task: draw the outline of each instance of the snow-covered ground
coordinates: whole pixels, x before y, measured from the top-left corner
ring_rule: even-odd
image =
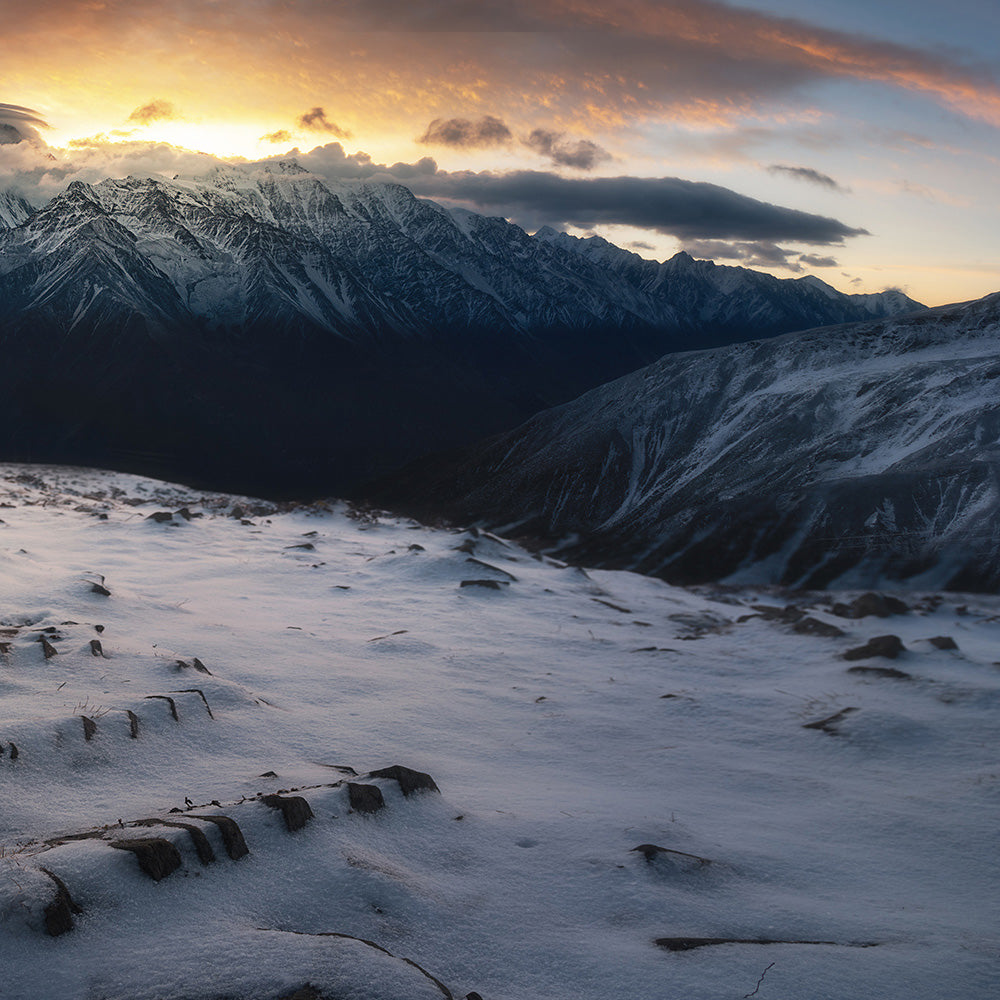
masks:
[[[478,994],[485,1000],[845,1000],[974,1000],[994,996],[1000,970],[997,844],[1000,599],[978,595],[907,596],[908,613],[846,620],[829,609],[856,594],[793,594],[730,588],[682,590],[640,575],[572,569],[498,539],[350,512],[341,504],[284,510],[116,474],[71,469],[0,467],[0,787],[0,992],[5,999],[140,1000],[307,997],[335,1000],[410,1000]],[[181,865],[156,882],[139,869],[139,856],[111,842],[166,839],[161,857]],[[890,632],[907,647],[897,659],[844,660],[844,652]],[[404,795],[399,780],[368,774],[395,764],[431,775],[438,788]],[[305,799],[314,815],[294,833],[265,795]],[[698,937],[742,940],[671,951],[657,940]],[[846,632],[839,638],[801,632],[801,613]],[[235,821],[250,853],[224,842],[220,816]],[[347,785],[378,787],[385,807],[364,813],[374,794]],[[900,671],[909,677],[847,671],[854,666]],[[926,640],[945,635],[959,648],[942,650]],[[823,728],[804,727],[853,708]],[[201,862],[194,837],[215,856]]]

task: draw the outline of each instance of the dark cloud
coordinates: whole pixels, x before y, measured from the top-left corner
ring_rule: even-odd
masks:
[[[831,177],[826,174],[811,168],[792,166],[786,166],[774,164],[767,167],[768,172],[775,174],[781,174],[833,190],[844,192],[848,190]]]
[[[482,148],[505,144],[513,140],[513,136],[507,125],[500,119],[491,115],[486,115],[477,120],[461,118],[435,119],[430,123],[424,133],[417,141],[423,144],[432,144],[458,148]]]
[[[597,164],[610,160],[612,155],[591,140],[566,141],[563,133],[537,128],[523,141],[525,145],[551,160],[555,164],[587,170],[593,169]]]
[[[40,137],[36,127],[49,128],[47,122],[34,110],[17,105],[0,103],[0,145],[14,145],[26,140],[32,142],[40,141]]]
[[[734,260],[745,266],[778,268],[801,274],[805,267],[839,267],[838,261],[828,256],[821,256],[788,249],[769,241],[734,242],[705,240],[685,240],[684,250],[696,257],[715,260]]]
[[[181,117],[173,104],[167,100],[156,99],[132,111],[127,120],[142,125],[146,125],[154,121],[163,120],[174,120]]]
[[[349,138],[351,133],[328,118],[323,107],[317,106],[299,116],[297,122],[299,127],[307,130],[327,132],[340,138]]]
[[[637,241],[632,241],[626,244],[627,247],[637,250],[654,251],[656,248],[647,242],[635,240]]]
[[[823,268],[828,267],[835,267],[839,266],[839,262],[833,257],[808,254],[803,254],[799,257],[799,261],[806,266]]]
[[[559,228],[571,225],[581,229],[610,224],[630,225],[692,240],[791,240],[813,244],[840,243],[845,237],[868,234],[866,230],[853,228],[838,220],[758,201],[721,186],[675,178],[641,178],[637,177],[567,178],[546,172],[518,171],[504,173],[438,172],[411,184],[418,193],[463,204],[478,211],[503,215],[531,228],[546,224]]]
[[[267,142],[275,144],[288,142],[292,140],[292,134],[286,130],[278,130],[260,137],[260,141]]]

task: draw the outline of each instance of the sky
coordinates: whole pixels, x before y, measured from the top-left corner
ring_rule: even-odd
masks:
[[[478,0],[59,0],[3,5],[4,60],[0,68],[0,188],[13,187],[40,204],[78,178],[204,172],[220,159],[235,163],[292,155],[323,178],[397,179],[422,196],[508,218],[532,232],[544,223],[580,236],[596,233],[649,258],[664,259],[678,251],[791,277],[814,274],[846,292],[874,292],[893,286],[930,305],[968,300],[1000,289],[1000,212],[996,180],[1000,159],[1000,5],[974,0],[728,0]]]

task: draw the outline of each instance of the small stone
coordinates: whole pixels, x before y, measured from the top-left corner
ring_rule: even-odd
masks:
[[[100,640],[94,639],[90,641],[90,648],[92,656],[98,657],[102,657],[104,656],[102,644]]]
[[[130,738],[134,739],[138,738],[139,732],[139,719],[137,715],[130,710],[127,710],[127,715],[129,720],[130,730]]]
[[[892,679],[912,679],[912,675],[894,668],[890,668],[867,666],[856,666],[848,669],[847,673]]]
[[[91,741],[97,730],[96,722],[91,717],[81,716],[85,741]]]
[[[39,641],[43,649],[45,660],[47,660],[59,654],[55,648],[44,635],[40,635]]]
[[[803,728],[820,730],[831,735],[838,735],[837,727],[844,719],[849,714],[860,710],[856,707],[847,707],[821,720],[803,724]]]
[[[190,817],[212,823],[218,828],[228,855],[233,860],[238,860],[250,853],[241,830],[237,823],[228,816],[208,816],[198,815]]]
[[[299,796],[284,796],[273,794],[262,797],[262,802],[271,808],[281,810],[286,828],[290,832],[294,832],[304,827],[309,820],[314,817],[314,813],[306,800]]]
[[[109,845],[116,849],[129,851],[134,854],[142,871],[155,881],[159,881],[166,877],[182,865],[182,858],[176,847],[169,841],[163,838],[150,838],[113,841]]]
[[[906,649],[897,635],[884,635],[871,638],[865,645],[848,650],[844,654],[844,660],[856,660],[870,658],[877,656],[894,659]]]
[[[82,909],[73,900],[64,882],[52,872],[44,867],[40,869],[56,884],[56,897],[45,907],[44,916],[46,931],[51,937],[59,936],[73,929],[74,925],[73,916],[82,914]]]
[[[350,806],[354,811],[364,813],[374,813],[385,807],[384,798],[378,786],[348,782],[347,787],[349,795]]]
[[[840,637],[845,634],[841,629],[834,625],[812,617],[806,617],[792,624],[793,631],[799,634],[812,635],[833,638]]]
[[[400,765],[394,765],[389,767],[370,772],[369,777],[374,778],[385,778],[397,781],[405,797],[415,792],[425,790],[429,791],[440,792],[439,788],[429,774],[416,771]]]
[[[152,520],[157,523],[173,522],[173,513],[168,511],[157,511],[147,516],[147,520]]]
[[[460,581],[460,588],[473,587],[480,587],[486,589],[500,590],[504,587],[509,585],[509,581],[500,581],[489,579],[472,579]]]
[[[940,650],[957,650],[959,647],[953,638],[949,636],[934,636],[927,641],[936,648]]]
[[[109,597],[111,596],[111,592],[102,583],[92,582],[91,588],[91,592],[102,596]]]

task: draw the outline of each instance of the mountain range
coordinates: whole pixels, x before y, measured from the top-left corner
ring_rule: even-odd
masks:
[[[773,582],[799,587],[864,586],[887,580],[932,588],[996,590],[1000,580],[1000,302],[1000,292],[974,302],[891,319],[817,329],[713,350],[675,354],[535,417],[520,427],[459,453],[419,463],[376,490],[376,499],[395,508],[479,522],[540,539],[560,554],[593,565],[633,569],[677,582]]]
[[[679,254],[664,262],[649,261],[596,237],[581,240],[546,228],[533,235],[508,222],[420,199],[398,183],[324,182],[290,160],[218,169],[198,178],[128,178],[89,185],[78,181],[37,210],[11,191],[0,197],[0,342],[7,364],[0,447],[5,458],[112,466],[272,496],[343,490],[430,452],[471,443],[673,352],[768,337],[796,329],[908,312],[921,306],[900,293],[847,296],[815,278],[784,279]]]

